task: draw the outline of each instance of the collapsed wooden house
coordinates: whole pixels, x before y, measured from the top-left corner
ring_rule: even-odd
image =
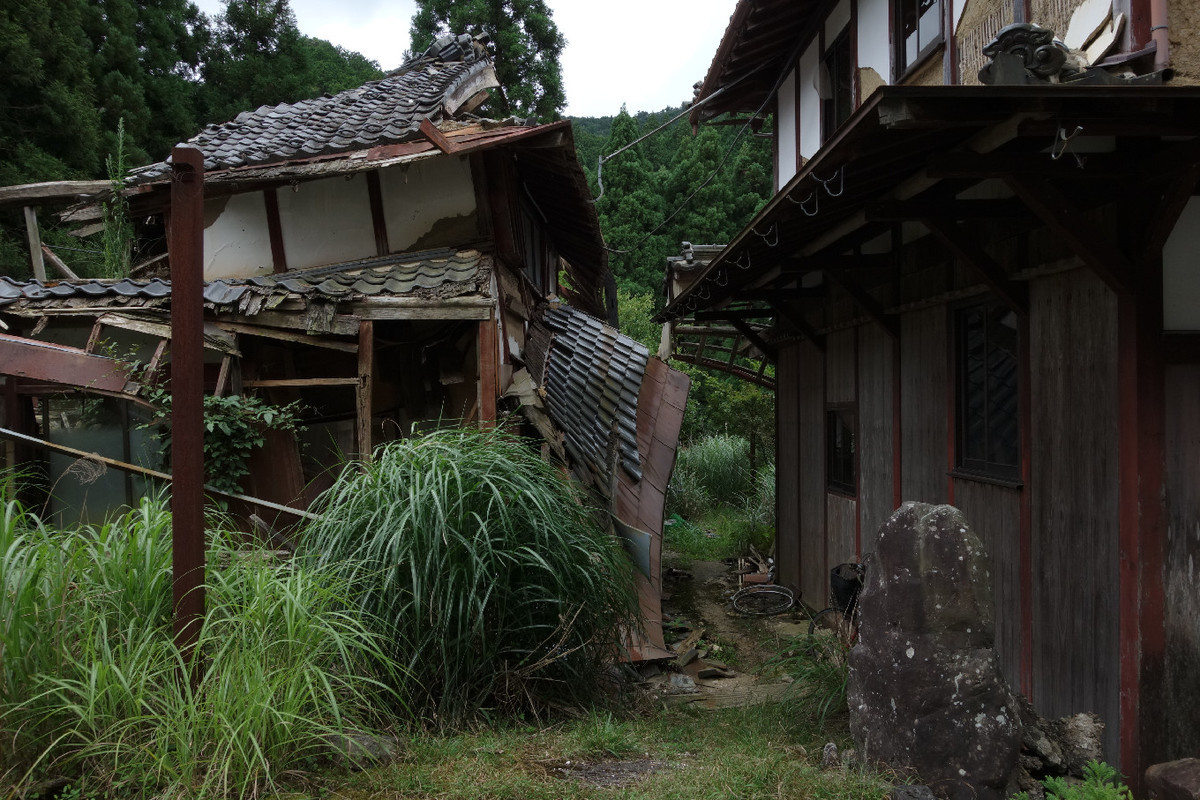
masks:
[[[254,393],[275,403],[301,402],[305,428],[299,435],[272,433],[252,461],[245,509],[273,519],[272,505],[305,510],[347,460],[414,431],[447,424],[490,424],[518,407],[565,466],[606,504],[642,573],[641,598],[647,621],[646,641],[634,657],[663,655],[658,605],[660,544],[664,501],[688,387],[687,379],[615,329],[615,292],[595,211],[576,156],[569,122],[538,125],[478,119],[469,114],[498,83],[482,46],[464,36],[446,37],[392,75],[340,94],[246,112],[189,140],[204,156],[205,390],[216,395]],[[0,280],[0,368],[5,388],[4,427],[15,434],[110,457],[114,461],[152,468],[157,453],[137,421],[144,417],[142,383],[170,377],[171,282],[155,277],[117,280]],[[76,459],[58,454],[49,460],[52,511],[100,513],[144,491],[137,474],[112,472],[89,484],[64,477]],[[171,164],[164,162],[134,170],[124,191],[145,240],[171,228]],[[32,205],[56,194],[44,186],[0,188],[0,203]],[[6,458],[11,466],[36,460],[43,450],[10,436]],[[88,226],[100,217],[95,196],[69,209],[63,217]],[[166,267],[171,255],[163,243],[149,258]]]

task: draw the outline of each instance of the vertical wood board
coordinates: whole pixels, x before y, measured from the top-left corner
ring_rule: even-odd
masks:
[[[821,352],[809,342],[801,344],[798,393],[799,467],[800,566],[802,595],[808,603],[822,602],[827,594],[825,515],[825,417],[823,359]]]
[[[1048,719],[1089,710],[1100,714],[1106,723],[1104,759],[1116,763],[1119,734],[1119,663],[1117,318],[1115,297],[1093,273],[1078,270],[1035,281],[1031,286],[1030,331],[1031,335],[1032,465],[1031,507],[1033,580],[1033,702]]]
[[[859,489],[858,502],[863,553],[873,551],[879,528],[894,512],[893,493],[893,478],[894,418],[893,414],[894,342],[877,324],[859,327],[858,404],[858,437]]]
[[[830,404],[851,404],[856,401],[855,390],[855,330],[851,328],[830,333],[826,338],[826,402]]]
[[[791,343],[780,348],[776,369],[776,448],[776,537],[777,581],[795,591],[801,588],[800,557],[800,492],[799,379],[801,343]]]
[[[947,388],[950,377],[947,372],[948,325],[946,308],[940,306],[905,314],[901,319],[901,410],[902,486],[903,500],[930,503],[942,503],[947,501],[946,456],[948,429]]]
[[[856,514],[856,501],[852,498],[832,493],[826,493],[826,533],[827,539],[826,558],[822,574],[824,576],[825,594],[828,594],[828,576],[830,569],[841,563],[857,561],[855,542]]]

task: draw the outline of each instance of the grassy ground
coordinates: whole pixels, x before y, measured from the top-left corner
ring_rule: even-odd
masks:
[[[888,786],[876,775],[853,768],[819,769],[820,755],[827,740],[848,745],[844,717],[828,720],[820,730],[813,718],[793,703],[714,711],[659,710],[622,720],[606,712],[547,727],[515,726],[457,735],[413,737],[398,763],[356,774],[323,780],[317,790],[328,796],[359,800],[374,798],[470,799],[609,798],[680,800],[747,798],[880,798]]]
[[[774,533],[773,528],[754,521],[742,509],[726,506],[716,506],[690,520],[685,520],[676,515],[671,518],[675,521],[664,529],[664,546],[666,550],[678,555],[683,562],[694,560],[707,561],[718,561],[748,554],[750,544],[754,545],[763,555],[767,554],[770,550]]]

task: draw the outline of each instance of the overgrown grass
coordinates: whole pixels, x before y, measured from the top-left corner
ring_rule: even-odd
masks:
[[[407,698],[426,720],[438,725],[457,724],[487,709],[540,711],[550,699],[577,701],[595,693],[599,668],[613,657],[620,627],[630,623],[634,609],[630,565],[613,537],[600,528],[575,488],[527,444],[502,430],[447,429],[392,443],[377,450],[371,463],[347,469],[318,505],[323,517],[304,534],[308,562],[335,572],[360,590],[359,603],[369,619],[382,621],[378,632],[393,644],[391,652],[415,679]]]
[[[664,540],[666,548],[690,560],[718,561],[747,554],[751,544],[764,555],[769,552],[774,534],[774,529],[761,523],[742,509],[726,507],[715,507],[688,521],[674,515],[674,523],[664,528]]]
[[[174,644],[171,629],[170,516],[161,500],[144,500],[138,508],[102,526],[55,532],[14,502],[6,503],[0,533],[0,625],[0,735],[12,757],[0,762],[0,796],[47,775],[68,776],[78,791],[117,796],[198,797],[244,796],[277,787],[280,777],[330,754],[329,736],[376,728],[384,687],[362,676],[386,661],[378,642],[357,617],[347,614],[344,586],[314,570],[243,558],[235,538],[218,535],[210,553],[207,612],[196,649],[199,678],[194,687],[179,679],[192,666]]]
[[[740,505],[753,488],[753,474],[749,469],[749,443],[743,438],[725,433],[701,438],[681,449],[678,454],[675,472],[680,478],[680,486],[688,485],[693,482],[703,488],[709,501],[714,504]]]
[[[788,674],[793,680],[784,702],[786,708],[808,715],[818,730],[823,730],[831,724],[844,725],[847,714],[848,649],[833,632],[818,630],[811,635],[807,634],[791,637],[783,642],[778,656],[765,664],[764,669]]]
[[[816,800],[874,800],[884,795],[889,785],[885,777],[859,768],[820,770],[819,765],[823,743],[833,740],[841,747],[851,746],[845,726],[816,731],[809,717],[777,704],[712,711],[663,710],[653,715],[621,717],[604,712],[550,727],[516,725],[448,736],[425,736],[411,741],[400,763],[328,782],[323,788],[347,800],[389,797],[416,797],[443,800],[534,800],[608,798],[631,800],[759,800],[765,798],[812,798]],[[625,786],[597,786],[578,777],[597,764],[640,760],[654,761],[654,771],[639,775]]]

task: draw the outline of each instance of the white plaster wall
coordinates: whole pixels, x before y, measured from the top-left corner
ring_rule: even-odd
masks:
[[[849,23],[851,14],[850,0],[841,0],[826,18],[824,25],[825,40],[827,47],[833,40]]]
[[[892,82],[892,62],[889,39],[889,0],[858,0],[857,11],[857,50],[858,68],[872,68],[887,84]]]
[[[820,58],[819,43],[815,37],[813,42],[805,49],[801,57],[798,92],[800,112],[800,155],[806,159],[813,157],[821,145],[821,103],[817,88],[817,81]]]
[[[292,270],[338,263],[375,256],[376,247],[365,174],[356,174],[349,180],[342,176],[301,183],[294,187],[281,187],[277,192],[283,241],[288,269]]]
[[[1163,290],[1163,326],[1165,330],[1184,331],[1200,331],[1200,235],[1200,198],[1191,197],[1163,248],[1164,285]]]
[[[204,205],[205,227],[203,238],[203,274],[206,281],[235,277],[244,277],[272,273],[273,266],[264,197],[260,191],[207,200]]]
[[[776,191],[787,183],[797,172],[797,118],[796,97],[797,81],[796,70],[792,69],[780,87],[778,97],[778,116],[777,125],[778,161]]]
[[[428,233],[439,220],[476,214],[476,201],[469,160],[461,155],[447,158],[435,158],[413,163],[406,168],[397,166],[379,171],[389,248],[393,252],[405,252],[424,235]]]

